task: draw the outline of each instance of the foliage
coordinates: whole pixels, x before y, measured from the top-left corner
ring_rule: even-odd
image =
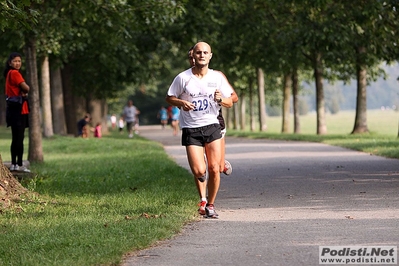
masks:
[[[280,1],[262,0],[192,1],[188,0],[176,1],[148,1],[132,0],[124,1],[114,0],[108,1],[88,0],[12,1],[8,0],[1,4],[0,10],[6,19],[1,21],[0,27],[3,31],[0,40],[3,50],[2,59],[12,50],[21,50],[24,33],[35,34],[38,38],[39,55],[50,54],[51,60],[72,66],[73,73],[72,78],[76,95],[105,99],[111,103],[114,112],[118,111],[127,98],[141,93],[157,99],[148,100],[157,108],[163,101],[164,93],[176,74],[187,68],[186,51],[198,40],[209,41],[214,55],[210,67],[223,71],[239,94],[245,93],[256,78],[256,68],[261,67],[267,76],[277,79],[284,73],[294,68],[298,69],[302,78],[311,81],[311,62],[306,59],[317,51],[323,55],[322,60],[326,67],[323,74],[329,81],[338,80],[348,81],[356,75],[356,60],[355,47],[365,44],[367,52],[362,59],[368,67],[368,80],[372,81],[383,73],[378,66],[382,60],[392,62],[398,59],[397,30],[399,25],[397,1],[336,1],[288,0]],[[266,96],[268,101],[273,101],[280,90],[280,86],[266,86],[270,93]],[[37,18],[35,23],[24,23],[35,26],[20,31],[21,20],[26,21]],[[358,8],[361,2],[363,8]]]
[[[5,31],[5,29],[12,29],[17,30],[22,28],[20,27],[31,29],[33,25],[37,23],[39,14],[36,10],[31,8],[31,4],[40,0],[32,1],[31,0],[17,1],[5,0],[0,3],[0,17],[2,18],[0,21],[0,31]]]

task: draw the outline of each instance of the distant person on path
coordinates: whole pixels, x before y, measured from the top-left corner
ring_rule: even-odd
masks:
[[[231,89],[225,77],[219,72],[209,69],[209,63],[212,57],[211,47],[206,42],[198,42],[193,49],[193,54],[195,65],[191,68],[178,74],[173,81],[167,93],[166,100],[169,104],[180,108],[180,125],[182,129],[182,145],[186,147],[186,151],[189,164],[194,177],[204,183],[207,178],[207,167],[204,158],[204,152],[206,155],[208,163],[209,179],[207,183],[208,193],[208,200],[205,194],[201,196],[207,203],[205,209],[206,217],[213,218],[219,217],[215,210],[214,204],[220,184],[220,178],[221,138],[222,137],[220,125],[217,117],[221,105],[228,108],[232,107],[233,103],[230,97],[232,93]]]
[[[122,134],[123,133],[124,123],[123,117],[120,117],[118,122],[119,132]]]
[[[91,119],[90,114],[87,113],[82,119],[78,121],[77,126],[77,131],[78,129],[77,135],[78,137],[87,138],[89,137],[89,123]]]
[[[172,110],[173,106],[169,105],[171,106],[168,106],[167,110],[168,114],[168,124],[172,125],[172,117],[171,119],[172,115]]]
[[[129,138],[133,138],[133,131],[136,124],[137,115],[141,113],[140,112],[133,104],[133,100],[128,100],[128,102],[126,106],[124,107],[123,112],[123,118],[126,123]]]
[[[157,118],[160,119],[161,125],[163,130],[164,129],[165,129],[166,124],[167,126],[168,120],[168,114],[167,109],[163,106],[160,107],[162,108],[158,111]]]
[[[116,128],[116,125],[117,119],[115,114],[112,114],[110,118],[111,122],[111,128],[114,129]]]
[[[173,131],[173,135],[176,136],[178,135],[179,129],[179,121],[180,109],[178,107],[174,106],[173,105],[171,112],[171,124]]]
[[[5,84],[6,108],[6,121],[7,127],[11,127],[12,137],[10,150],[11,154],[11,162],[10,171],[14,171],[31,172],[23,164],[25,128],[29,127],[29,121],[28,116],[29,112],[28,95],[30,88],[25,81],[20,71],[22,64],[22,58],[20,54],[14,52],[9,55],[5,65],[4,76],[6,81]]]

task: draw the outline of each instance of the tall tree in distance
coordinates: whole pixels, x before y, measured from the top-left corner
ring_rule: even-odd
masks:
[[[51,96],[51,100],[52,114],[54,134],[65,135],[66,133],[65,111],[64,106],[64,98],[62,90],[62,83],[61,70],[59,65],[55,61],[50,68],[50,83],[51,91],[50,89]]]
[[[30,36],[32,37],[27,37],[25,47],[25,52],[27,59],[27,78],[29,82],[30,87],[29,100],[30,107],[29,120],[29,145],[28,160],[32,162],[43,162],[42,136],[40,116],[40,110],[39,87],[38,78],[36,48],[36,40],[34,36]]]
[[[49,58],[50,57],[46,56],[42,59],[41,70],[41,78],[42,76],[41,83],[41,103],[42,107],[43,127],[43,133],[44,137],[52,137],[54,134],[52,120],[51,98],[50,87],[50,67]]]

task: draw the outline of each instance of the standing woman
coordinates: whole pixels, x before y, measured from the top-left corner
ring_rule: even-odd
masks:
[[[12,136],[11,149],[11,164],[10,171],[16,171],[31,172],[23,164],[23,159],[24,145],[23,145],[25,130],[29,125],[28,114],[29,114],[28,95],[30,88],[26,83],[20,72],[22,62],[20,54],[13,52],[15,53],[11,53],[5,65],[4,76],[6,80],[5,88],[6,102],[7,102],[6,119],[7,127],[11,127]]]

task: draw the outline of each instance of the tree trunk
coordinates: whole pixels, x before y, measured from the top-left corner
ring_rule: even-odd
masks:
[[[255,116],[254,99],[254,92],[253,83],[253,79],[251,78],[249,82],[249,104],[250,122],[250,131],[255,131],[256,126],[255,123]]]
[[[259,92],[258,90],[259,100],[259,127],[260,131],[265,131],[267,130],[266,117],[266,108],[265,101],[264,74],[262,69],[260,68],[258,68],[257,72],[258,80],[258,84]]]
[[[101,123],[102,127],[102,133],[104,133],[104,134],[108,132],[107,123],[107,119],[108,107],[105,100],[101,100],[95,99],[89,101],[89,105],[88,110],[91,115],[92,120],[91,121],[92,126],[95,127],[97,123]]]
[[[230,129],[233,128],[232,125],[233,123],[231,119],[231,110],[227,108],[222,107],[222,115],[224,119],[225,123],[225,125],[226,129]]]
[[[240,110],[237,105],[233,105],[233,107],[229,109],[232,109],[234,116],[234,129],[239,130],[240,128]]]
[[[297,134],[301,133],[300,123],[299,114],[299,97],[298,93],[299,93],[298,73],[296,67],[293,71],[292,78],[292,91],[293,99],[294,119],[294,133]]]
[[[93,99],[89,101],[88,111],[91,115],[91,122],[94,127],[97,123],[101,123],[103,119],[103,113],[101,100],[95,99]]]
[[[51,96],[52,110],[52,118],[54,132],[55,134],[64,135],[67,133],[66,128],[65,114],[64,105],[64,99],[62,89],[62,85],[61,70],[59,66],[53,66],[50,71]]]
[[[244,93],[241,93],[240,98],[240,105],[239,103],[240,109],[240,128],[241,130],[245,130],[246,126],[246,98]]]
[[[109,133],[108,122],[108,111],[109,113],[107,101],[103,99],[101,102],[102,106],[103,115],[102,120],[102,133],[105,134]]]
[[[87,98],[85,98],[74,95],[73,97],[74,107],[76,111],[76,115],[74,119],[75,121],[75,129],[76,127],[76,123],[85,116],[85,114],[89,113],[91,116],[90,103],[91,99],[89,95]],[[91,120],[89,123],[91,124]]]
[[[45,56],[42,61],[41,82],[42,87],[41,94],[42,111],[43,123],[43,133],[44,137],[51,137],[55,134],[53,133],[52,116],[51,106],[50,85],[50,75],[49,60],[48,56]]]
[[[323,79],[323,67],[320,53],[316,53],[314,56],[314,60],[313,64],[314,68],[314,73],[316,88],[316,101],[317,123],[317,133],[318,135],[322,135],[327,134],[327,128],[325,118],[325,102],[324,98]]]
[[[27,72],[27,77],[28,83],[30,87],[29,98],[30,111],[29,116],[29,147],[28,160],[31,162],[43,162],[42,138],[42,134],[40,116],[40,109],[39,90],[37,69],[36,48],[36,40],[33,38],[29,38],[26,42],[25,48],[26,52]]]
[[[356,68],[357,76],[357,95],[356,110],[355,123],[354,128],[351,134],[361,133],[365,133],[369,132],[367,125],[367,84],[366,73],[367,75],[366,65],[362,63],[362,58],[366,52],[366,47],[361,47],[357,49],[357,64]]]
[[[76,110],[74,104],[74,99],[72,85],[72,70],[70,65],[69,64],[65,64],[63,68],[61,70],[62,81],[62,85],[64,100],[65,117],[66,121],[67,134],[76,135],[77,135],[77,131]]]
[[[290,108],[291,90],[292,84],[291,73],[287,73],[284,75],[283,94],[283,98],[282,113],[283,111],[282,118],[283,118],[282,125],[282,133],[289,133],[290,127],[289,129],[290,117]]]

